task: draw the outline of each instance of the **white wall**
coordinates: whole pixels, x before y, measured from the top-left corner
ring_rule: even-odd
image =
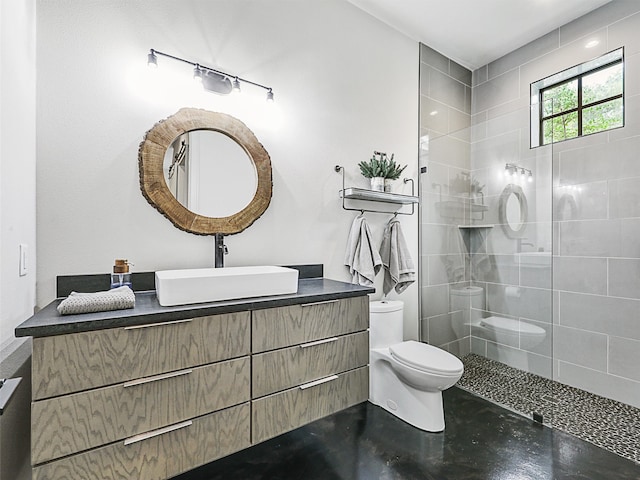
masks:
[[[35,0],[3,0],[0,5],[0,378],[22,377],[22,381],[14,395],[8,409],[0,418],[0,478],[23,480],[31,477],[29,465],[30,455],[30,343],[24,339],[15,339],[13,332],[15,327],[31,315],[35,304],[36,201],[35,106],[35,77],[34,72],[36,61]],[[28,244],[29,275],[19,277],[19,247],[21,243]]]
[[[33,73],[35,66],[35,1],[10,1],[1,3],[0,10],[1,27],[0,34],[0,232],[0,282],[1,286],[0,305],[0,345],[13,337],[13,329],[32,314],[35,301],[35,246],[36,228],[35,202],[36,198],[35,173],[35,80]],[[29,270],[27,276],[19,276],[19,246],[23,243],[28,245],[29,259]]]
[[[55,275],[108,272],[114,258],[129,258],[137,271],[213,265],[213,239],[180,232],[145,201],[138,187],[137,148],[147,129],[186,105],[234,114],[250,127],[272,157],[274,185],[272,203],[262,218],[242,234],[228,237],[226,265],[324,263],[326,277],[348,281],[342,257],[353,213],[343,211],[338,196],[342,178],[332,169],[337,163],[347,167],[347,185],[367,185],[355,166],[377,150],[395,153],[395,158],[410,165],[406,173],[416,179],[418,124],[418,44],[342,0],[325,0],[320,2],[224,0],[214,1],[179,0],[131,1],[38,0],[38,293],[38,305],[43,306],[54,298]],[[258,100],[235,103],[234,99],[193,92],[190,67],[159,57],[158,79],[150,79],[145,59],[150,47],[273,86],[276,111],[265,116],[262,90]],[[418,287],[413,286],[401,296],[406,301],[407,336],[417,337]],[[417,215],[401,218],[414,260],[418,263]],[[380,240],[386,216],[369,214],[375,238]],[[171,82],[172,87],[163,87],[153,82]]]

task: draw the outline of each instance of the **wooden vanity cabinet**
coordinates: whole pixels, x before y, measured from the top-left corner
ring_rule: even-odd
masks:
[[[252,317],[252,443],[258,443],[348,407],[367,400],[369,389],[368,365],[369,351],[369,300],[367,296],[254,311]]]
[[[74,479],[93,480],[133,479],[164,480],[368,399],[369,313],[367,295],[330,301],[208,316],[176,321],[33,338],[32,462],[34,480]]]
[[[34,480],[74,479],[165,479],[250,446],[250,311],[161,323],[35,338],[33,346],[32,459]]]

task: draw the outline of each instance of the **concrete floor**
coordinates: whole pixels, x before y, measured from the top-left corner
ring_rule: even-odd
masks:
[[[455,387],[444,392],[446,428],[443,433],[428,433],[418,430],[368,402],[363,403],[177,477],[181,480],[371,480],[386,479],[463,480],[566,480],[627,480],[640,479],[640,465],[558,430],[550,429]]]

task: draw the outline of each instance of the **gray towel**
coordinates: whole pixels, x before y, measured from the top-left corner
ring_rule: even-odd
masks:
[[[354,220],[349,234],[345,256],[345,265],[349,267],[349,271],[352,276],[352,283],[356,283],[365,286],[372,286],[376,275],[382,267],[382,260],[379,254],[373,247],[371,235],[368,225],[363,215],[359,215]]]
[[[122,309],[134,308],[135,304],[135,293],[127,286],[123,286],[106,291],[91,293],[83,293],[73,292],[58,305],[57,309],[60,314],[65,315],[117,310]]]
[[[409,285],[415,281],[415,268],[407,247],[401,228],[399,220],[394,217],[386,226],[380,250],[385,272],[384,276],[383,291],[385,296],[394,289],[399,294],[403,292]]]

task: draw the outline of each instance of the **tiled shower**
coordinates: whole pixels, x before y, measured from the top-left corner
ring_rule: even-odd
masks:
[[[471,73],[428,47],[421,45],[421,141],[420,145],[421,245],[421,339],[468,359],[484,359],[547,379],[640,409],[640,294],[640,77],[640,5],[634,2],[613,2]],[[539,148],[530,148],[529,84],[558,71],[592,59],[624,46],[625,78],[625,127]],[[559,393],[549,384],[535,383],[530,396],[551,398]],[[490,328],[493,316],[508,320],[509,329]],[[587,39],[601,41],[595,48],[584,48]]]

